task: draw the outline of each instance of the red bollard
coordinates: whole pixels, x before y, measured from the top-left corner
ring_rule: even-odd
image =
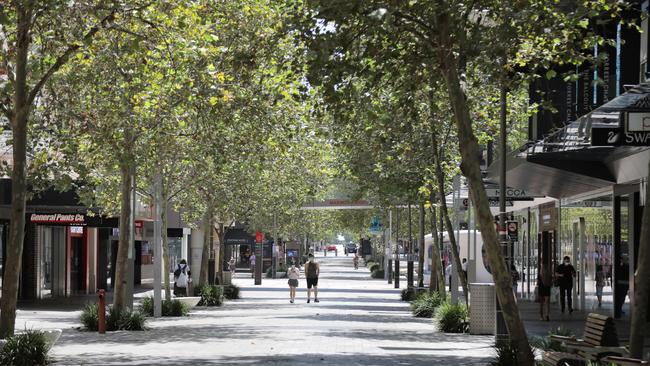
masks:
[[[99,293],[98,318],[98,330],[99,334],[104,334],[106,330],[105,315],[105,290],[100,288]]]

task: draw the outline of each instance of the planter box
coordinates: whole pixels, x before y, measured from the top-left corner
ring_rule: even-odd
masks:
[[[286,276],[286,272],[276,272],[276,278],[284,278]]]
[[[173,299],[175,300],[179,300],[179,301],[188,305],[191,307],[195,307],[199,302],[201,298],[202,297],[177,297]]]

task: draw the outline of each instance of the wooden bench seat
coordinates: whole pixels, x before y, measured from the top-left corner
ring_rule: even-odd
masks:
[[[607,356],[602,359],[602,361],[608,364],[614,364],[622,366],[632,366],[649,365],[650,362],[639,359],[631,358],[627,357],[611,356]]]
[[[588,361],[600,361],[603,357],[610,356],[621,356],[626,353],[624,348],[620,347],[614,321],[612,318],[601,314],[590,313],[587,317],[582,340],[574,337],[568,337],[552,335],[551,339],[562,342],[563,346],[567,348],[568,352],[546,352],[543,357],[542,361],[544,364],[557,366],[574,365],[586,365]]]

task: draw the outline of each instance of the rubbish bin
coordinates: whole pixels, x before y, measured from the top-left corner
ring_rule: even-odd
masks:
[[[496,296],[494,284],[490,283],[470,283],[470,334],[483,335],[496,335]]]
[[[223,274],[223,285],[229,285],[232,283],[231,278],[231,272],[229,271],[224,271]]]

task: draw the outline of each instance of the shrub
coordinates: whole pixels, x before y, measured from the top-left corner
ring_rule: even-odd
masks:
[[[407,302],[414,301],[416,298],[416,294],[413,288],[404,288],[406,289],[402,289],[400,294],[402,302],[403,301],[409,301]]]
[[[107,316],[106,317],[106,330],[109,331],[123,330],[136,331],[141,331],[145,330],[145,324],[146,320],[145,316],[142,312],[129,309],[118,310],[117,308],[109,307]]]
[[[98,321],[99,323],[98,314],[98,303],[87,303],[83,309],[80,318],[81,323],[86,330],[93,331],[98,331]]]
[[[182,316],[186,316],[189,314],[190,308],[187,304],[177,299],[170,300],[162,300],[162,316],[175,317]],[[141,307],[141,311],[144,315],[149,316],[154,316],[154,312],[153,297],[149,296],[144,298]]]
[[[224,288],[224,294],[225,298],[230,300],[239,299],[240,297],[240,288],[233,284],[229,284],[231,285],[225,285]]]
[[[561,326],[556,329],[550,331],[546,337],[537,337],[535,336],[531,337],[530,342],[531,346],[545,351],[550,351],[565,352],[567,351],[560,341],[554,340],[551,337],[551,335],[557,335],[570,337],[575,335],[571,330]]]
[[[385,271],[382,269],[379,269],[372,271],[371,276],[373,278],[384,278],[385,274]]]
[[[436,312],[437,323],[439,331],[447,333],[465,333],[468,329],[468,310],[464,303],[453,304],[445,300],[438,308]]]
[[[489,364],[491,366],[510,366],[519,365],[520,363],[518,359],[517,348],[516,343],[504,342],[499,342],[492,348],[494,348],[496,356]]]
[[[204,285],[200,290],[201,299],[198,304],[200,306],[209,306],[211,307],[216,306],[220,306],[223,304],[224,296],[224,291],[223,286],[215,285]]]
[[[372,264],[368,266],[368,267],[371,273],[372,272],[373,272],[380,269],[380,264],[376,263],[372,263]]]
[[[39,365],[44,365],[48,364],[48,359],[49,347],[45,336],[43,332],[32,330],[27,330],[23,333],[8,337],[5,344],[0,351],[0,365],[26,366]]]
[[[276,272],[283,272],[286,274],[283,276],[278,278],[285,278],[287,277],[286,273],[287,271],[287,267],[284,265],[278,265],[276,269]],[[270,267],[267,269],[266,276],[268,278],[272,278],[272,267]]]
[[[433,317],[437,308],[442,304],[444,300],[438,292],[426,292],[418,295],[411,305],[412,312],[415,317],[422,317],[429,318]]]

